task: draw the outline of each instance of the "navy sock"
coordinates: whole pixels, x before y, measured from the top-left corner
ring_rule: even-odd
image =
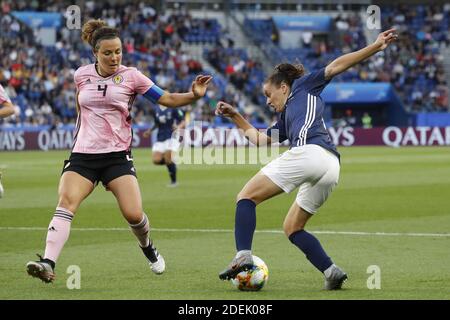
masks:
[[[176,167],[175,163],[169,163],[171,164],[167,164],[167,166],[171,180],[172,183],[175,183],[176,181]]]
[[[324,250],[321,245],[318,239],[313,235],[309,233],[304,230],[300,230],[293,233],[289,236],[289,240],[301,250],[306,256],[309,261],[319,270],[323,272],[333,264],[333,263]]]
[[[247,199],[243,199],[238,201],[236,206],[235,225],[235,235],[236,247],[237,251],[246,250],[251,250],[253,236],[256,226],[256,204],[251,200]]]

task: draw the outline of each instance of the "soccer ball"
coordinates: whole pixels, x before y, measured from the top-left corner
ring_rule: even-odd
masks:
[[[269,275],[269,271],[267,266],[263,260],[257,256],[253,255],[253,260],[254,266],[249,270],[240,272],[232,281],[233,285],[237,288],[242,291],[258,291],[262,289],[266,283],[268,279]]]

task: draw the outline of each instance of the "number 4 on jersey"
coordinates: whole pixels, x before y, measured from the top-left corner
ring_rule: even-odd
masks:
[[[105,84],[102,88],[102,85],[98,85],[98,91],[103,91],[103,98],[106,94],[107,88],[108,86]]]

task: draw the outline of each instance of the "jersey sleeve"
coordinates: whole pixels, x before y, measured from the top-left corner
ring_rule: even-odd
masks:
[[[307,75],[300,78],[299,85],[307,91],[314,95],[319,95],[323,90],[329,83],[332,80],[326,80],[325,77],[325,67],[324,67],[320,69],[312,72]]]
[[[280,118],[276,123],[267,129],[266,134],[268,136],[275,142],[282,142],[288,139],[285,128],[284,123],[284,121]]]
[[[81,67],[77,69],[74,74],[74,82],[77,89],[78,91],[80,86],[80,85],[82,81],[82,75],[81,77],[82,71],[82,67]]]
[[[148,99],[154,103],[156,103],[159,99],[164,93],[164,91],[156,85],[155,85],[153,81],[146,76],[141,72],[135,69],[133,73],[134,77],[134,90],[136,93],[144,95],[144,97]]]
[[[0,104],[2,104],[6,102],[12,103],[11,102],[11,101],[3,87],[0,84]]]

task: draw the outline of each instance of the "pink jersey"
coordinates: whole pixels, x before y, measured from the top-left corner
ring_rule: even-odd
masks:
[[[144,94],[154,85],[152,81],[135,68],[121,65],[116,73],[108,77],[103,77],[98,74],[93,63],[79,68],[74,74],[74,78],[78,93],[79,112],[74,140],[73,152],[95,154],[130,150],[132,140],[131,117],[130,113],[136,94]]]
[[[0,84],[0,104],[2,104],[6,102],[10,102],[11,104],[11,101],[5,91],[3,87]]]

